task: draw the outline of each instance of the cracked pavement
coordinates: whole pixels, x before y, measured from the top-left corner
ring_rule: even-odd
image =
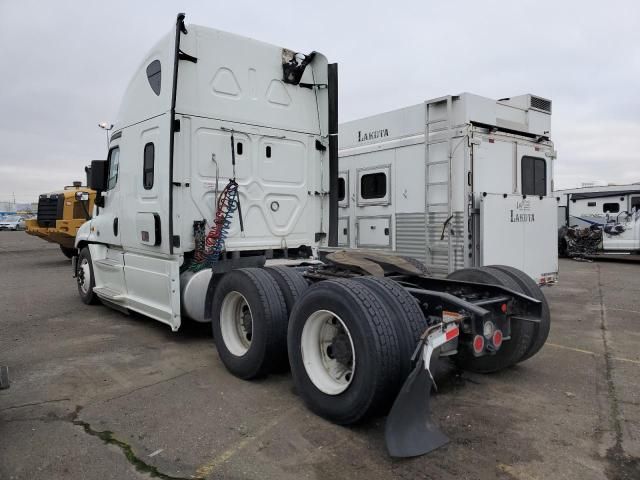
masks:
[[[400,461],[389,459],[384,451],[382,418],[354,428],[337,427],[309,413],[295,394],[289,374],[274,375],[260,381],[244,382],[228,374],[217,357],[207,326],[191,324],[176,334],[161,324],[137,315],[127,316],[102,306],[86,306],[79,300],[68,262],[56,246],[20,232],[0,232],[0,364],[10,365],[11,389],[0,391],[0,479],[138,479],[159,478],[301,479],[346,478],[373,480],[389,478],[426,479],[640,479],[640,305],[639,264],[561,262],[560,284],[545,290],[551,304],[552,326],[548,343],[537,356],[508,371],[489,376],[464,374],[462,378],[440,375],[440,391],[431,398],[435,418],[452,443],[426,457]]]

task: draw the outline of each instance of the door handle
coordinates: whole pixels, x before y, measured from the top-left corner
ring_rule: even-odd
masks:
[[[116,216],[113,221],[113,230],[114,236],[118,237],[118,219]]]

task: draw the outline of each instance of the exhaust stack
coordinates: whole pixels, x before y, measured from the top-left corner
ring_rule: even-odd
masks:
[[[338,63],[333,63],[328,65],[328,98],[329,106],[328,110],[329,122],[328,130],[329,136],[329,232],[328,245],[335,248],[338,244],[338,138]]]

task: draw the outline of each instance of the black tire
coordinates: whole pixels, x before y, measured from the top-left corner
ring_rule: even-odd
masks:
[[[98,298],[93,290],[95,286],[94,272],[92,262],[91,255],[88,247],[84,247],[80,251],[78,258],[77,276],[76,276],[78,292],[82,301],[87,305],[98,303]],[[90,277],[87,288],[85,288],[86,284],[85,271],[89,271]],[[85,261],[87,262],[88,270],[83,269],[82,266]]]
[[[217,283],[212,303],[212,326],[214,341],[223,364],[234,375],[243,379],[250,379],[263,376],[272,371],[281,370],[287,365],[287,312],[283,295],[275,280],[262,268],[246,268],[232,271],[224,275]],[[232,353],[223,336],[221,322],[221,311],[225,298],[235,292],[241,295],[249,310],[251,325],[248,339],[250,343],[245,353]]]
[[[292,375],[297,390],[310,410],[331,421],[344,425],[359,422],[374,415],[387,412],[398,391],[399,377],[402,370],[398,336],[386,309],[376,297],[375,293],[362,283],[352,280],[328,280],[314,284],[304,293],[295,306],[290,318],[288,333],[288,346]],[[325,310],[339,317],[350,333],[356,360],[351,381],[344,391],[336,394],[328,394],[319,389],[309,377],[302,354],[302,335],[304,327],[311,315]]]
[[[534,324],[533,341],[528,350],[520,360],[520,362],[526,360],[536,354],[544,345],[548,337],[550,330],[551,317],[549,305],[543,292],[536,282],[528,275],[514,267],[502,265],[493,265],[488,267],[489,269],[498,270],[510,276],[519,285],[522,292],[527,295],[542,302],[542,314],[539,324]]]
[[[295,303],[309,286],[301,272],[291,267],[279,266],[265,267],[265,271],[267,271],[277,283],[283,295],[287,310],[287,317],[289,316]]]
[[[519,362],[532,344],[533,340],[533,322],[516,321],[511,323],[511,334],[509,340],[505,340],[498,351],[493,355],[488,355],[476,358],[468,349],[461,349],[454,359],[457,365],[466,370],[481,373],[491,373],[503,370]],[[456,280],[490,284],[502,286],[517,291],[521,291],[518,285],[511,277],[504,273],[487,267],[465,268],[451,273],[447,278]]]
[[[401,256],[402,260],[403,259],[417,268],[422,274],[426,276],[430,276],[432,274],[431,273],[427,266],[423,262],[412,257],[406,256]]]
[[[61,245],[60,244],[60,248],[62,252],[67,258],[71,259],[72,257],[77,255],[77,250],[74,248],[65,247]]]
[[[399,379],[402,384],[412,369],[411,357],[416,348],[422,334],[428,327],[427,322],[419,307],[415,298],[404,289],[396,282],[390,279],[370,276],[354,277],[354,281],[364,284],[372,291],[386,308],[388,318],[390,318],[398,336],[400,351],[400,360],[403,367],[403,373]]]

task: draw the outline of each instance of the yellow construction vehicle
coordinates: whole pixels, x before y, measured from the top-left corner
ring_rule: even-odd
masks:
[[[73,182],[72,186],[66,186],[60,191],[39,195],[37,218],[26,221],[26,232],[50,242],[59,244],[62,253],[69,258],[77,254],[74,245],[76,233],[79,227],[91,217],[96,192],[88,187],[82,186],[81,182]],[[90,174],[90,169],[86,168],[88,178]]]

